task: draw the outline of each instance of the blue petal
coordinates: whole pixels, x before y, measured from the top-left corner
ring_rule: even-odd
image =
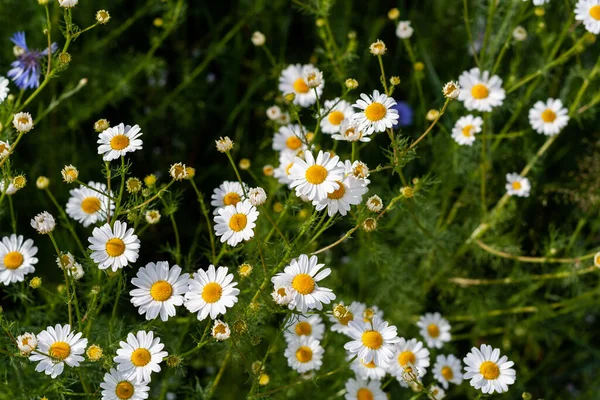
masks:
[[[25,36],[25,32],[19,31],[15,33],[14,33],[10,40],[16,45],[26,50],[27,51],[29,51],[27,45]]]

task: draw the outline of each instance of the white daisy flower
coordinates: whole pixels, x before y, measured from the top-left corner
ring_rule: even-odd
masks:
[[[576,5],[575,10],[575,19],[579,21],[583,21],[586,30],[594,34],[600,34],[600,0],[579,0]]]
[[[127,153],[142,149],[143,141],[138,138],[142,135],[141,128],[137,125],[131,126],[120,123],[119,125],[108,128],[99,134],[99,138],[97,142],[99,145],[98,150],[98,154],[103,154],[103,161],[110,161],[125,155]]]
[[[448,389],[449,383],[459,385],[463,382],[462,365],[460,360],[451,354],[447,356],[443,355],[438,355],[437,357],[432,371],[435,379],[442,385],[444,389]]]
[[[255,206],[259,206],[265,203],[267,199],[267,195],[264,189],[260,187],[256,187],[249,190],[248,195],[249,200],[252,205]]]
[[[322,310],[324,304],[328,304],[335,299],[335,295],[331,289],[319,286],[318,282],[330,275],[331,269],[327,268],[320,270],[325,264],[318,264],[318,260],[316,256],[309,257],[303,253],[296,259],[292,259],[289,265],[285,267],[284,271],[274,276],[271,280],[275,286],[291,286],[295,292],[293,301],[289,303],[288,307],[303,313],[313,309]]]
[[[441,349],[445,343],[451,341],[451,336],[450,331],[451,327],[447,319],[443,318],[439,312],[434,313],[427,313],[419,318],[417,325],[420,329],[420,333],[427,343],[427,347],[433,347]]]
[[[328,216],[332,216],[339,212],[340,215],[345,216],[350,210],[352,205],[359,205],[362,201],[362,196],[369,191],[363,180],[356,179],[353,175],[348,175],[343,180],[335,182],[340,186],[335,191],[328,193],[325,199],[318,201],[313,201],[317,211],[320,211],[327,207]],[[337,165],[341,168],[344,168],[344,163],[341,162]]]
[[[145,383],[138,383],[131,379],[126,377],[123,373],[111,367],[110,372],[104,374],[104,381],[99,384],[102,390],[102,400],[120,400],[124,399],[133,400],[141,400],[148,399],[150,387]]]
[[[502,87],[502,79],[495,75],[490,77],[488,71],[482,71],[478,68],[474,68],[469,71],[463,72],[459,78],[459,84],[461,89],[458,98],[464,105],[467,110],[475,110],[483,112],[490,111],[494,108],[502,105],[506,96],[505,91]]]
[[[217,188],[215,188],[213,193],[211,196],[211,205],[215,208],[213,212],[214,215],[218,215],[219,208],[225,207],[229,205],[235,206],[239,202],[245,199],[244,189],[240,183],[236,181],[225,181]],[[246,186],[246,190],[248,189]]]
[[[16,340],[17,341],[17,345],[21,353],[22,354],[27,355],[37,348],[38,342],[36,336],[32,333],[24,333],[23,335],[19,335]]]
[[[34,126],[34,122],[32,117],[30,113],[26,112],[21,112],[14,114],[13,123],[14,128],[19,132],[26,133],[32,130]]]
[[[377,306],[368,307],[364,306],[366,307],[364,310],[362,315],[363,321],[368,323],[372,321],[375,316],[377,316],[381,321],[383,318],[383,311],[378,308]]]
[[[350,367],[357,376],[363,379],[380,380],[384,378],[387,373],[386,369],[383,367],[387,364],[379,365],[375,364],[373,360],[367,363],[363,360],[357,357],[351,364]],[[354,358],[354,355],[349,355],[349,359]]]
[[[230,336],[230,329],[228,324],[218,319],[214,321],[214,324],[211,331],[212,332],[212,336],[218,341],[223,341],[229,338]]]
[[[289,185],[292,181],[289,176],[290,176],[290,171],[292,166],[294,162],[295,156],[292,152],[281,152],[279,158],[279,165],[274,171],[273,176],[277,179],[279,183],[290,186]]]
[[[2,76],[0,76],[0,104],[7,98],[9,91],[10,93],[10,88],[8,87],[9,83],[8,79]]]
[[[184,295],[187,291],[188,287],[189,273],[181,273],[182,269],[177,265],[173,265],[170,269],[168,261],[160,261],[155,264],[151,262],[139,269],[136,275],[130,282],[138,288],[130,291],[131,303],[140,309],[138,311],[140,315],[145,315],[146,320],[153,320],[160,314],[161,321],[167,321],[169,317],[176,316],[176,306],[182,306],[184,299]]]
[[[283,355],[288,359],[288,365],[293,369],[300,373],[302,373],[313,370],[319,370],[322,364],[322,357],[324,350],[320,345],[319,341],[310,336],[300,336],[294,340],[290,341]]]
[[[387,400],[388,398],[384,391],[381,388],[381,382],[378,380],[369,381],[359,378],[355,379],[351,378],[346,382],[345,387],[346,391],[345,400]]]
[[[28,239],[24,241],[24,236],[13,234],[9,236],[3,237],[0,243],[0,281],[6,286],[15,282],[23,282],[25,275],[35,271],[34,264],[38,264],[38,259],[34,256],[38,253],[38,248],[34,246],[33,239]]]
[[[434,385],[429,388],[429,391],[428,398],[434,400],[441,400],[445,398],[446,397],[446,393],[443,389],[436,385]]]
[[[6,193],[6,195],[12,195],[16,193],[19,189],[13,184],[11,180],[7,179],[5,180],[0,182],[0,193]]]
[[[354,142],[358,141],[365,142],[371,142],[370,133],[367,133],[360,129],[358,120],[354,120],[344,119],[340,125],[339,133],[333,134],[332,138],[336,140],[343,141]]]
[[[369,197],[366,204],[367,208],[369,211],[379,213],[383,208],[383,202],[381,198],[377,195],[372,195],[374,196]]]
[[[219,215],[214,217],[216,236],[220,237],[221,243],[227,242],[228,245],[235,246],[241,242],[250,240],[254,235],[255,221],[257,220],[259,213],[249,200],[243,200],[235,205],[231,205],[218,209]]]
[[[322,340],[325,331],[325,327],[320,316],[318,315],[312,315],[306,316],[302,315],[292,314],[289,321],[287,322],[287,326],[284,332],[284,337],[288,343],[302,336],[310,336],[317,340]]]
[[[315,93],[315,89],[310,88],[305,76],[309,74],[315,68],[309,64],[303,66],[299,64],[290,65],[285,69],[283,70],[279,79],[279,84],[278,88],[283,95],[294,92],[295,96],[293,103],[302,107],[308,107],[315,103],[317,99],[317,95]],[[324,82],[320,82],[316,89],[319,98],[322,94]]]
[[[288,112],[283,112],[278,120],[279,124],[283,125],[287,125],[290,124],[291,121],[291,117],[289,113]]]
[[[346,313],[340,319],[330,314],[330,321],[334,324],[330,327],[332,331],[342,333],[348,335],[349,326],[349,321],[358,321],[362,320],[363,313],[366,308],[365,304],[358,302],[354,301],[346,307]],[[339,305],[344,305],[344,303],[340,301]]]
[[[266,114],[269,119],[272,120],[277,120],[281,117],[282,113],[280,107],[276,106],[278,105],[273,105],[266,110]]]
[[[376,365],[384,365],[393,357],[395,348],[394,344],[400,340],[397,335],[397,328],[394,326],[388,326],[388,323],[375,316],[371,322],[357,321],[350,321],[349,324],[348,334],[353,340],[345,344],[344,348],[353,354],[357,354],[359,359],[367,363],[374,361]]]
[[[56,225],[55,219],[51,214],[46,211],[38,214],[30,221],[30,225],[40,234],[47,234],[53,231]]]
[[[272,293],[272,298],[278,305],[287,306],[294,300],[295,294],[295,290],[290,286],[279,285],[275,285],[274,289]]]
[[[279,129],[274,135],[273,139],[272,148],[277,151],[291,153],[295,155],[306,150],[308,146],[303,141],[304,139],[302,131],[300,126],[295,124],[281,126]]]
[[[290,170],[291,188],[295,188],[297,197],[305,195],[312,201],[319,201],[327,198],[327,194],[339,189],[339,185],[337,182],[342,180],[344,169],[338,166],[339,157],[335,156],[331,157],[331,153],[319,151],[316,161],[311,151],[304,152],[305,160],[298,157],[294,158],[294,163]]]
[[[354,113],[354,111],[351,104],[344,100],[337,98],[333,100],[328,100],[324,102],[323,110],[322,111],[321,130],[325,133],[331,134],[338,133],[343,120],[346,119],[350,120]]]
[[[0,160],[1,160],[9,155],[9,152],[11,147],[8,141],[4,141],[0,140]]]
[[[529,179],[525,177],[521,177],[518,173],[510,173],[506,175],[507,183],[505,187],[509,196],[513,196],[514,195],[520,197],[529,197],[531,186]]]
[[[367,179],[370,174],[369,168],[364,162],[357,160],[352,163],[350,160],[346,160],[344,163],[345,176],[351,175],[360,180],[364,181],[365,186],[366,185],[370,184],[370,180]]]
[[[211,319],[216,319],[218,315],[226,313],[226,308],[231,308],[238,300],[237,296],[240,292],[236,287],[238,282],[233,282],[234,274],[228,274],[228,268],[222,266],[215,270],[214,265],[210,265],[207,271],[200,269],[194,274],[193,278],[188,281],[188,290],[185,294],[184,306],[192,313],[198,312],[197,318],[201,321],[210,316]]]
[[[409,21],[399,21],[398,26],[397,24],[396,35],[401,39],[408,39],[413,35],[414,31],[414,30],[411,26],[411,22]]]
[[[408,384],[404,378],[406,372],[410,372],[419,379],[423,377],[426,373],[426,368],[430,366],[430,353],[428,349],[423,346],[423,343],[414,339],[406,340],[403,336],[395,346],[395,351],[392,359],[388,365],[388,370],[390,374],[394,375],[403,387],[408,387]]]
[[[78,4],[78,1],[80,0],[58,0],[60,6],[66,8],[71,8]]]
[[[116,220],[113,227],[107,223],[100,227],[93,228],[92,237],[88,238],[92,252],[90,256],[94,262],[98,264],[99,269],[106,269],[110,267],[114,273],[115,271],[137,261],[139,255],[140,241],[132,228],[127,229],[127,223]]]
[[[533,107],[529,111],[529,121],[533,129],[539,133],[548,136],[553,136],[558,134],[567,125],[569,120],[568,111],[562,104],[561,100],[549,98],[545,103],[541,101],[536,102]]]
[[[87,346],[88,340],[80,337],[83,335],[80,333],[71,332],[71,328],[69,324],[63,325],[58,324],[54,327],[50,326],[37,335],[38,346],[37,349],[39,352],[34,352],[29,356],[29,360],[34,362],[39,361],[35,369],[38,373],[44,371],[46,375],[50,375],[53,380],[55,378],[63,372],[65,363],[69,366],[77,368],[84,359],[83,355]]]
[[[514,362],[508,360],[506,356],[500,357],[500,349],[493,349],[490,345],[483,344],[480,349],[473,347],[463,360],[466,365],[465,370],[464,379],[470,379],[470,384],[476,389],[480,389],[484,394],[503,393],[508,391],[508,386],[514,383],[516,379],[516,371],[510,367],[514,366]]]
[[[309,65],[304,68],[303,75],[304,80],[309,88],[312,89],[316,88],[322,85],[324,81],[323,80],[323,73],[318,69],[312,65]]]
[[[96,183],[89,181],[88,185],[108,195],[103,195],[95,191],[84,186],[70,190],[70,197],[66,206],[66,211],[69,216],[79,222],[85,227],[100,221],[105,221],[107,216],[107,208],[110,206],[111,214],[115,207],[114,202],[109,200],[109,196],[112,196],[112,192],[108,194],[106,185],[102,183]]]
[[[472,115],[468,115],[462,117],[458,119],[453,128],[451,136],[459,145],[466,145],[471,146],[475,141],[475,134],[482,132],[483,119],[480,117],[475,117]]]
[[[117,365],[117,370],[129,379],[137,383],[150,382],[152,372],[161,372],[160,364],[164,358],[168,356],[168,352],[162,351],[165,345],[160,342],[160,338],[154,338],[154,331],[145,332],[140,330],[135,334],[129,333],[127,337],[127,341],[120,341],[120,348],[116,350],[117,355],[112,359]]]
[[[360,111],[353,115],[353,119],[358,123],[359,129],[368,135],[374,132],[382,132],[396,124],[399,117],[398,111],[392,107],[396,105],[396,101],[392,98],[383,93],[380,94],[378,90],[374,90],[372,96],[363,93],[360,95],[361,99],[357,100],[353,107],[358,108]]]

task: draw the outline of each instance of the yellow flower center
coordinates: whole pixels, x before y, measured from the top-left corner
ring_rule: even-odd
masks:
[[[287,294],[285,288],[280,288],[277,290],[277,294],[282,297],[285,297]]]
[[[313,185],[317,185],[323,183],[327,177],[328,173],[327,169],[320,165],[311,165],[306,171],[305,176],[307,181]]]
[[[131,361],[135,367],[142,367],[147,365],[151,360],[151,354],[147,349],[143,348],[139,348],[134,351],[133,352],[131,356]]]
[[[312,326],[307,322],[303,321],[298,323],[295,326],[295,333],[299,336],[310,336],[312,332]]]
[[[600,5],[594,5],[596,6],[592,6],[589,11],[590,16],[596,20],[600,21]]]
[[[87,353],[88,357],[92,360],[98,360],[101,356],[102,358],[103,353],[102,349],[99,346],[93,345],[88,348]]]
[[[339,188],[334,191],[334,192],[326,194],[329,199],[337,200],[340,199],[344,196],[345,192],[345,188],[341,181],[337,181],[335,182],[339,184]]]
[[[437,338],[440,334],[440,330],[438,326],[435,324],[431,324],[427,327],[427,331],[429,335],[433,338]]]
[[[9,149],[9,147],[3,143],[0,143],[0,154]]]
[[[290,171],[292,166],[293,166],[293,162],[291,163],[289,163],[285,170],[286,175],[290,175]]]
[[[370,308],[367,308],[363,313],[363,321],[365,322],[371,322],[375,314],[374,310]]]
[[[113,238],[109,240],[108,240],[105,247],[106,249],[107,254],[111,257],[117,257],[123,254],[125,250],[125,243],[119,238]]]
[[[328,116],[328,121],[333,125],[340,125],[344,118],[344,113],[336,110],[336,111],[331,112]]]
[[[171,297],[173,289],[170,283],[163,280],[159,280],[152,284],[150,291],[150,294],[153,299],[157,301],[166,301]]]
[[[301,294],[304,295],[310,294],[314,291],[315,285],[314,279],[308,274],[301,273],[295,276],[292,281],[292,287]]]
[[[472,97],[479,100],[480,99],[484,99],[488,97],[489,95],[489,89],[483,84],[480,83],[476,84],[472,87],[471,92]]]
[[[357,392],[357,400],[373,400],[374,398],[374,396],[372,392],[367,388],[361,387]]]
[[[247,217],[246,215],[241,213],[237,213],[232,216],[229,222],[229,226],[233,231],[238,232],[242,231],[246,226],[247,224]]]
[[[128,137],[124,135],[120,134],[118,134],[113,137],[110,141],[110,145],[113,150],[122,150],[129,146],[130,141]]]
[[[288,137],[286,140],[286,145],[289,149],[293,150],[297,150],[298,149],[302,146],[302,141],[296,136],[295,135]]]
[[[362,342],[364,346],[370,349],[375,350],[379,349],[383,343],[383,337],[379,332],[370,330],[366,331],[362,334]]]
[[[84,212],[88,214],[92,214],[100,210],[101,206],[100,200],[96,197],[88,197],[83,200],[81,204],[81,208]]]
[[[543,111],[541,115],[542,120],[546,123],[552,123],[556,118],[557,117],[554,111],[550,109],[547,109]]]
[[[20,341],[22,341],[22,345],[27,346],[29,342],[30,338],[29,337],[25,337]]]
[[[241,197],[238,193],[232,192],[230,192],[225,195],[223,199],[223,203],[225,206],[230,205],[236,205],[240,200],[241,202]]]
[[[4,257],[3,261],[6,269],[14,270],[15,269],[19,268],[22,264],[24,260],[23,256],[20,252],[16,251],[12,251],[12,252],[7,253]]]
[[[312,349],[306,346],[300,346],[296,352],[296,357],[298,361],[302,363],[306,363],[312,360]]]
[[[218,324],[214,329],[214,333],[217,334],[226,334],[226,326],[223,324]]]
[[[453,379],[454,376],[453,371],[450,367],[446,366],[445,366],[441,369],[441,373],[444,378],[449,381]]]
[[[66,359],[70,354],[71,348],[69,344],[65,342],[61,341],[57,341],[51,345],[49,351],[49,355],[57,359],[62,360]]]
[[[513,190],[520,190],[522,186],[520,182],[518,181],[513,181],[511,185]]]
[[[496,363],[489,361],[484,361],[480,366],[480,372],[486,380],[493,380],[498,378],[500,374],[500,371]]]
[[[361,361],[362,365],[366,367],[367,368],[376,368],[376,365],[373,360],[371,362],[367,363],[365,363],[362,359]]]
[[[374,122],[382,119],[386,116],[387,110],[387,109],[383,104],[376,102],[374,102],[367,106],[365,110],[365,115],[367,119]]]
[[[221,298],[223,289],[222,289],[221,285],[215,282],[211,282],[205,285],[202,293],[202,297],[205,302],[210,303],[215,303]]]
[[[293,84],[294,91],[298,93],[302,93],[303,94],[308,92],[309,90],[309,88],[307,84],[302,78],[298,78]]]
[[[398,361],[400,365],[405,366],[410,363],[410,364],[414,365],[416,361],[416,357],[414,353],[411,351],[402,351],[398,357]]]
[[[132,384],[130,382],[126,381],[122,381],[117,384],[115,391],[115,393],[119,399],[129,399],[133,396],[134,392],[134,388]]]
[[[345,315],[338,319],[338,320],[342,325],[347,326],[349,322],[353,320],[354,319],[354,315],[350,312],[348,311]]]
[[[70,169],[66,171],[66,175],[70,178],[74,180],[75,178],[76,180],[78,176],[78,172],[75,171],[77,170],[72,169]]]
[[[473,128],[473,125],[466,125],[462,130],[462,132],[463,136],[467,137],[471,137],[472,136],[471,132]]]
[[[21,117],[16,121],[21,124],[25,124],[29,123],[29,119],[26,117]]]

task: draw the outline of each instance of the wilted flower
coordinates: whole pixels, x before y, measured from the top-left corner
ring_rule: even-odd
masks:
[[[146,221],[150,224],[155,224],[159,222],[161,217],[160,211],[156,210],[149,210],[145,212],[145,217]]]
[[[387,49],[385,43],[382,41],[378,39],[378,40],[370,45],[370,53],[377,56],[385,54]]]
[[[374,195],[369,198],[366,203],[368,210],[374,212],[379,212],[381,211],[383,207],[383,203],[380,197],[376,195]]]
[[[228,137],[227,136],[225,137],[220,137],[220,139],[216,141],[216,146],[218,151],[224,153],[228,152],[229,151],[233,148],[234,144],[232,140]]]
[[[363,223],[362,227],[366,232],[370,232],[376,229],[377,227],[377,223],[376,219],[372,218],[367,218]]]
[[[445,97],[449,99],[457,99],[460,93],[460,89],[458,83],[453,81],[448,81],[444,86],[442,91]]]
[[[359,85],[357,80],[352,78],[348,78],[347,80],[346,78],[345,84],[346,88],[350,90],[356,89]]]
[[[110,124],[108,120],[104,119],[100,119],[94,123],[94,129],[97,133],[101,133],[102,132],[110,127]]]
[[[61,171],[61,172],[64,182],[71,183],[75,181],[78,178],[79,174],[77,168],[72,165],[66,165]]]
[[[33,129],[33,120],[30,113],[24,112],[20,112],[15,114],[13,120],[13,125],[15,129],[19,132],[27,133]]]
[[[126,185],[127,191],[130,193],[138,193],[142,188],[142,183],[139,178],[132,177],[128,179],[127,178]]]
[[[169,172],[171,176],[174,180],[182,180],[187,177],[187,173],[185,164],[179,163],[174,163],[170,168]]]
[[[31,226],[35,229],[41,234],[48,234],[54,230],[56,224],[54,219],[52,215],[45,211],[34,217],[31,221]]]
[[[259,206],[265,203],[267,199],[267,195],[263,188],[259,187],[257,187],[249,190],[248,194],[248,198],[251,204],[255,206]]]

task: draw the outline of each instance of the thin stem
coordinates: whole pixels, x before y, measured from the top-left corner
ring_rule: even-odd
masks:
[[[357,224],[355,227],[350,230],[343,236],[338,240],[333,243],[314,252],[310,255],[315,255],[321,253],[330,249],[336,246],[341,243],[348,238],[359,228],[360,224]]]
[[[246,186],[243,182],[240,175],[236,165],[234,161],[230,151],[229,150],[225,152],[233,168],[239,182],[241,186],[245,197],[248,198],[247,189],[246,191]]]
[[[120,187],[119,194],[117,198],[115,212],[112,220],[111,225],[112,226],[116,220],[119,213],[124,191],[125,181],[125,161],[124,156],[121,156],[121,182]]]
[[[8,196],[8,200],[9,204],[11,219],[11,224],[13,233],[16,234],[17,232],[17,222],[15,216],[12,198],[12,196]]]
[[[44,190],[54,205],[61,216],[78,247],[83,256],[87,258],[87,253],[80,240],[73,226],[67,216],[64,210],[58,203],[56,199],[48,188]]]
[[[137,209],[143,208],[145,206],[161,196],[163,192],[164,192],[176,181],[172,180],[166,186],[161,189],[153,196],[149,199],[138,205],[130,209],[121,212],[120,214],[126,214]]]
[[[463,0],[463,18],[470,48],[474,58],[474,60],[477,66],[480,67],[480,63],[478,58],[476,49],[474,45],[474,42],[470,26],[467,0]]]
[[[543,281],[548,280],[569,278],[573,276],[584,275],[596,271],[600,271],[598,268],[592,265],[592,266],[581,270],[560,272],[554,273],[534,275],[529,275],[523,278],[509,278],[511,277],[496,279],[478,279],[455,277],[450,278],[449,281],[462,287],[496,285],[504,285],[522,283],[528,284],[533,281]]]
[[[68,310],[69,324],[73,328],[72,309],[71,304],[70,285],[67,273],[66,266],[62,264],[62,268],[64,273],[65,284],[67,293]],[[52,232],[49,232],[48,235],[51,240],[56,252],[57,256],[62,263],[61,253],[53,235]]]
[[[381,55],[377,55],[380,67],[381,73],[381,78],[380,78],[385,91],[385,95],[389,95],[389,92],[383,64],[382,57]]]
[[[215,379],[212,384],[206,396],[207,400],[211,398],[214,392],[222,377],[226,367],[231,357],[231,351],[232,347],[231,346],[228,350],[224,360],[223,361]]]
[[[487,245],[480,240],[476,240],[475,243],[482,249],[489,253],[503,258],[510,259],[522,262],[529,263],[577,263],[585,260],[594,258],[597,252],[590,253],[579,257],[567,258],[541,257],[521,256],[515,255],[495,249]]]
[[[404,151],[403,155],[405,154],[417,145],[420,141],[424,139],[438,122],[442,115],[444,115],[446,109],[451,100],[451,99],[447,98],[444,104],[444,105],[440,111],[439,114],[426,131],[414,142],[410,145],[408,149]]]
[[[206,224],[208,233],[210,239],[211,249],[213,264],[216,264],[216,257],[215,240],[212,225],[210,221],[209,214],[209,210],[204,201],[203,195],[199,190],[193,179],[190,179],[190,182],[196,193],[198,200],[200,204],[202,213],[205,219]]]

